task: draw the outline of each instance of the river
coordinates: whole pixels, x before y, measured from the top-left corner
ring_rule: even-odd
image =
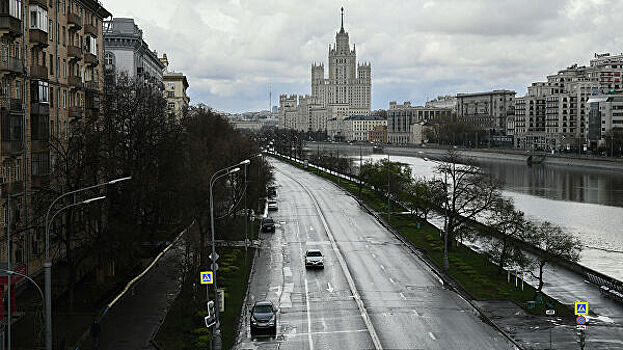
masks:
[[[580,264],[623,281],[623,173],[620,172],[540,164],[529,167],[525,163],[487,160],[478,163],[502,183],[503,194],[513,200],[517,208],[523,211],[530,218],[540,221],[546,220],[556,224],[577,236],[584,245],[580,260]],[[436,176],[435,163],[416,157],[390,156],[391,161],[399,161],[410,165],[415,178]],[[363,157],[369,160],[379,160],[388,156],[375,154]]]

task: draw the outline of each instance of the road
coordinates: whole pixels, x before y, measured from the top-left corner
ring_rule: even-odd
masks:
[[[262,234],[263,245],[255,259],[246,308],[237,349],[478,349],[511,349],[515,348],[502,334],[480,320],[469,304],[454,292],[446,289],[430,269],[388,231],[358,205],[356,201],[332,183],[289,165],[274,161],[278,187],[278,211],[270,214],[278,222],[275,234]],[[247,311],[255,300],[271,300],[279,309],[277,338],[249,339]],[[325,270],[306,271],[303,262],[304,251],[310,248],[320,248],[325,256]]]

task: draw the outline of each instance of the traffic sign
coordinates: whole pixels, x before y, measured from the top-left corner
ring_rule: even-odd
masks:
[[[547,310],[546,311],[546,315],[551,316],[555,315],[555,310],[553,309],[549,309]]]
[[[209,254],[209,258],[214,262],[218,260],[219,256],[216,252]]]
[[[200,280],[201,284],[213,284],[213,272],[211,271],[202,271],[204,272],[200,272]]]
[[[588,303],[589,302],[575,302],[574,306],[575,315],[588,315],[589,308]]]
[[[213,271],[218,271],[219,266],[218,263],[214,262],[211,265]]]
[[[581,315],[576,318],[576,322],[578,325],[582,325],[586,324],[587,320],[584,316]]]

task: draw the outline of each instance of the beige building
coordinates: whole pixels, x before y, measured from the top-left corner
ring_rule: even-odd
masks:
[[[97,118],[100,113],[100,98],[103,86],[103,20],[112,15],[96,0],[31,0],[27,1],[5,0],[0,3],[0,34],[2,38],[2,54],[0,58],[0,73],[2,84],[0,105],[1,128],[0,132],[2,171],[0,179],[1,198],[0,225],[3,231],[7,228],[8,218],[6,214],[11,213],[11,223],[33,223],[33,203],[38,193],[50,186],[51,178],[58,156],[49,144],[56,143],[62,145],[68,138],[71,124],[79,121],[83,118]],[[11,262],[25,264],[27,272],[31,273],[41,268],[43,247],[44,230],[39,221],[34,221],[38,227],[21,231],[13,236],[11,244]],[[0,258],[5,261],[7,247],[3,240]],[[10,195],[14,196],[8,209],[6,198]],[[11,225],[16,233],[18,227]]]
[[[347,141],[369,141],[369,132],[372,131],[376,127],[387,127],[387,120],[378,116],[373,116],[365,115],[363,116],[351,116],[344,119],[342,124],[344,129],[342,133]]]
[[[336,33],[335,44],[329,45],[328,60],[328,78],[325,74],[325,64],[311,64],[311,95],[299,96],[298,103],[305,105],[297,111],[301,112],[294,117],[289,112],[292,108],[292,96],[280,95],[279,120],[279,128],[295,129],[301,131],[328,131],[327,121],[334,118],[345,118],[351,115],[369,115],[371,108],[371,63],[357,63],[355,46],[351,47],[349,41],[349,34],[344,29],[342,8],[342,24],[340,30]]]
[[[164,68],[162,72],[165,89],[165,97],[167,100],[167,109],[178,118],[182,117],[184,111],[188,109],[190,101],[187,91],[189,84],[186,76],[182,73],[174,72],[170,72],[168,68],[169,67],[169,63],[166,53],[160,59],[164,66]]]
[[[411,106],[410,102],[405,102],[399,106],[395,101],[391,101],[387,113],[387,142],[395,144],[407,144],[415,142],[420,143],[421,138],[415,138],[412,129],[415,125],[421,125],[433,120],[444,117],[449,118],[452,112],[451,108],[441,108],[417,106]]]

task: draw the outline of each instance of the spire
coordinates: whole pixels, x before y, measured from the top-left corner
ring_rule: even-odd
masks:
[[[343,23],[344,25],[344,9],[345,8],[341,7],[341,27],[340,32],[341,34],[345,33]]]

